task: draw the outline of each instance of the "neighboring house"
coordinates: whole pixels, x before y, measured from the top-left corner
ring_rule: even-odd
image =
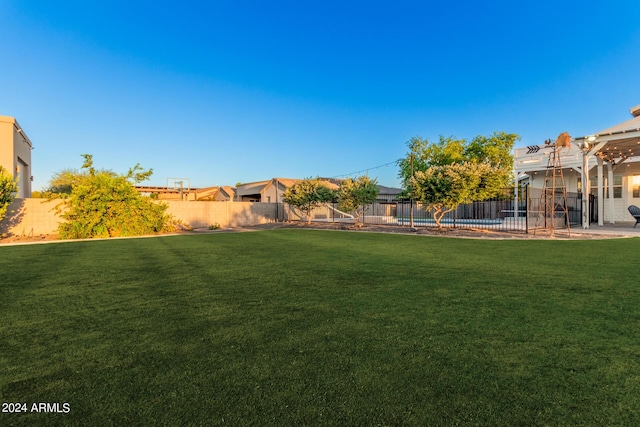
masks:
[[[4,167],[13,177],[18,179],[18,198],[31,198],[31,193],[32,172],[31,165],[31,152],[33,145],[15,118],[6,116],[0,116],[0,165]]]
[[[221,186],[223,187],[219,187],[219,191],[217,195],[216,196],[216,200],[223,201],[234,201],[236,198],[236,190],[234,187],[228,186]]]
[[[228,186],[218,187],[218,186],[199,188],[191,188],[185,189],[170,187],[146,186],[136,186],[137,191],[145,195],[157,194],[157,199],[162,200],[202,201],[235,201],[235,188]]]
[[[242,201],[270,203],[282,203],[282,195],[286,189],[292,186],[296,183],[303,180],[299,179],[282,178],[273,178],[269,180],[253,182],[239,185],[236,190],[237,196],[237,200]],[[337,189],[338,185],[333,180],[320,178],[330,188]]]
[[[217,186],[213,187],[209,187],[197,189],[193,189],[193,195],[191,200],[204,201],[234,201],[235,197],[235,192],[233,188],[229,186],[224,186],[222,187]]]
[[[570,147],[560,149],[560,158],[567,191],[591,194],[596,197],[598,224],[603,225],[605,221],[610,223],[633,220],[628,211],[628,205],[640,205],[640,105],[630,109],[633,118],[629,120],[591,135],[575,138]],[[531,146],[526,148],[515,149],[514,158],[514,169],[517,179],[521,182],[527,182],[531,187],[543,188],[551,148],[543,146]],[[583,227],[589,228],[589,205],[583,197]]]
[[[239,185],[237,188],[237,200],[244,201],[269,203],[278,202],[282,203],[282,195],[285,190],[301,180],[302,179],[278,178],[273,178],[270,180],[260,181]],[[397,200],[397,196],[403,191],[401,189],[383,186],[379,185],[380,190],[377,201],[383,203]],[[325,183],[325,185],[334,190],[338,190],[342,181],[341,179],[329,178],[318,178]]]
[[[376,201],[380,203],[386,203],[397,202],[399,195],[404,191],[399,188],[389,187],[378,185],[379,191]]]
[[[267,180],[265,181],[261,181],[248,183],[237,185],[236,190],[236,200],[244,202],[262,202],[262,192],[266,187],[272,180]],[[266,203],[266,197],[265,200]]]

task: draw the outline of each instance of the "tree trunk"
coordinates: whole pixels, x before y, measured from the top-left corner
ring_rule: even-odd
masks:
[[[434,213],[433,217],[438,229],[442,229],[441,220],[443,219],[444,215],[454,210],[452,209],[441,210],[445,208],[439,208],[434,211]]]
[[[442,227],[441,222],[440,222],[442,218],[444,215],[444,213],[439,210],[441,209],[436,209],[434,212],[433,217],[436,225],[438,229],[441,229]]]

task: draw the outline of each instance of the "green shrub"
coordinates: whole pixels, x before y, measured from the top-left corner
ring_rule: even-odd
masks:
[[[142,196],[134,187],[131,181],[138,182],[150,178],[152,170],[144,171],[138,164],[125,175],[118,175],[109,171],[96,171],[92,166],[92,155],[83,155],[86,159],[81,171],[70,179],[71,193],[50,197],[63,199],[62,205],[68,208],[60,215],[66,221],[59,225],[60,238],[80,238],[130,236],[149,234],[173,230],[173,218],[165,213],[168,205],[158,203],[147,197]]]
[[[7,212],[9,206],[13,200],[18,189],[17,182],[9,173],[6,169],[0,166],[0,221],[4,218]]]

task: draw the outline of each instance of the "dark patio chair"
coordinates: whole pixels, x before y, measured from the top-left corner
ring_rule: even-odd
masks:
[[[629,213],[633,216],[636,221],[633,228],[635,228],[638,223],[640,223],[640,208],[634,205],[630,205],[628,208]]]

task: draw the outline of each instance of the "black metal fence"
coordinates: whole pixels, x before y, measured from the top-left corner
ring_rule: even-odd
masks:
[[[583,209],[582,202],[582,193],[570,192],[564,193],[560,190],[553,191],[549,189],[529,188],[527,191],[527,231],[543,229],[572,227],[581,225]]]
[[[549,203],[544,201],[542,189],[524,187],[518,189],[506,189],[498,197],[462,205],[444,215],[441,221],[443,227],[478,229],[527,233],[531,230],[548,228],[552,217],[554,222],[554,228],[580,226],[582,218],[582,193],[567,193],[566,206],[562,193],[558,191],[552,204],[556,210],[553,214],[549,211]],[[405,227],[435,227],[434,211],[413,200],[391,200],[380,200],[366,207],[363,217],[357,218],[355,213],[341,211],[337,203],[329,203],[312,211],[310,220],[319,222],[350,223],[360,222],[375,225],[389,225]],[[285,204],[284,209],[284,218],[288,220],[306,220],[306,216]],[[592,213],[596,212],[596,200],[591,196],[589,200]],[[598,218],[592,217],[592,221]]]
[[[445,227],[488,229],[510,231],[526,231],[526,193],[523,189],[517,199],[513,189],[508,189],[496,198],[458,206],[458,208],[445,214],[441,221],[441,225]],[[366,207],[364,215],[360,218],[356,218],[356,213],[341,211],[337,203],[330,203],[316,209],[311,213],[312,221],[342,222],[353,223],[357,220],[365,224],[388,225],[407,227],[426,227],[435,226],[434,213],[418,202],[407,200],[399,200],[380,200]],[[289,220],[306,220],[305,216],[289,206],[285,205],[285,217]]]

